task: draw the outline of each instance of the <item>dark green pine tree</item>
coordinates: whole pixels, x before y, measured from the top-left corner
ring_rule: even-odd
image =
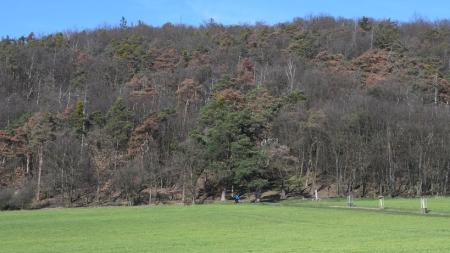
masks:
[[[107,113],[106,118],[106,123],[105,128],[107,132],[111,137],[113,141],[115,146],[119,149],[125,147],[127,143],[131,130],[133,126],[132,121],[133,117],[133,113],[127,109],[122,98],[119,98],[113,103]]]
[[[76,104],[74,112],[72,112],[69,118],[69,122],[71,126],[75,131],[75,133],[79,136],[84,135],[85,133],[85,128],[86,120],[84,112],[84,105],[82,101],[78,101]]]
[[[122,16],[120,20],[119,28],[120,27],[122,29],[126,29],[128,27],[126,18],[123,16]]]
[[[370,31],[372,29],[372,25],[368,17],[363,16],[359,21],[358,24],[359,22],[359,27],[366,32]]]
[[[271,113],[266,114],[266,111],[262,110],[257,112],[250,109],[251,105],[247,100],[251,100],[250,96],[244,97],[237,92],[231,92],[229,88],[225,92],[218,92],[208,103],[202,110],[201,127],[196,133],[192,135],[200,144],[203,149],[209,163],[208,167],[214,170],[221,180],[219,187],[222,187],[222,200],[224,200],[225,190],[229,185],[238,186],[241,190],[249,189],[249,183],[255,179],[263,176],[265,156],[257,144],[262,137],[262,134],[267,126],[268,118]]]

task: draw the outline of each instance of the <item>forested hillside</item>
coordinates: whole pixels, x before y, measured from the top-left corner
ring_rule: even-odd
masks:
[[[352,192],[354,196],[446,194],[449,190],[448,177],[450,170],[450,20],[431,22],[420,20],[404,23],[366,18],[354,20],[320,16],[274,25],[263,24],[224,26],[212,20],[198,27],[168,24],[155,28],[141,22],[129,26],[124,18],[118,26],[85,31],[60,33],[37,37],[33,33],[17,39],[3,38],[0,43],[0,170],[0,209],[35,208],[50,206],[69,206],[160,203],[169,202],[201,203],[206,200],[228,198],[232,192],[244,194],[258,201],[264,192],[271,192],[274,198],[309,196],[317,189],[321,196],[342,196]]]

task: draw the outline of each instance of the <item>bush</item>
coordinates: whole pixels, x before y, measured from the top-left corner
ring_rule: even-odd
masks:
[[[12,190],[10,189],[5,189],[0,191],[0,210],[7,210],[9,205],[10,200],[12,196]]]
[[[10,201],[9,206],[10,204],[10,209],[25,209],[29,208],[33,199],[34,195],[34,191],[33,187],[25,187],[21,189],[16,191],[15,191]]]
[[[32,187],[25,187],[19,190],[16,190],[9,188],[0,191],[0,210],[13,210],[29,208],[33,198],[33,191]]]

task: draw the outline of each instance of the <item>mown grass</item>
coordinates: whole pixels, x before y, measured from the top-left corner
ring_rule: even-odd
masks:
[[[384,211],[402,212],[414,214],[420,214],[420,198],[385,198],[384,202],[385,206]],[[330,199],[322,199],[318,201],[294,199],[291,199],[281,202],[280,205],[302,207],[347,207],[347,198],[332,198]],[[427,197],[429,215],[437,215],[450,216],[450,198],[446,197]],[[356,208],[378,208],[379,199],[363,198],[353,200],[353,206]]]
[[[0,252],[36,253],[65,252],[254,252],[450,252],[450,217],[412,215],[333,208],[325,208],[325,201],[320,202],[323,208],[311,208],[311,201],[288,201],[277,205],[239,204],[216,204],[192,206],[176,206],[113,208],[48,209],[44,210],[4,212],[0,212]],[[405,202],[399,200],[398,205],[411,206]],[[445,208],[447,202],[441,206]]]

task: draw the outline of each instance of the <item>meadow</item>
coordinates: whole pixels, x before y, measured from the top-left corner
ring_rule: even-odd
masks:
[[[450,210],[450,198],[429,199],[430,214],[419,215],[419,199],[385,199],[386,210],[382,211],[353,208],[334,208],[329,206],[345,206],[345,199],[313,201],[309,200],[290,200],[272,204],[213,204],[189,206],[125,207],[65,209],[50,209],[0,212],[0,252],[4,253],[97,252],[263,252],[450,252],[450,216],[445,215],[446,210]],[[377,200],[355,200],[355,206],[376,207]],[[440,215],[433,215],[433,211],[439,211]],[[405,210],[398,213],[389,210]]]
[[[379,199],[363,198],[360,199],[353,199],[353,209],[360,209],[388,212],[410,214],[420,214],[420,198],[384,198],[384,210],[377,210],[379,206]],[[285,206],[308,207],[322,207],[341,208],[347,207],[347,198],[331,198],[329,199],[322,199],[318,201],[313,201],[309,199],[290,199],[279,203],[279,205]],[[450,198],[442,197],[428,197],[427,200],[429,215],[440,216],[450,216]]]

